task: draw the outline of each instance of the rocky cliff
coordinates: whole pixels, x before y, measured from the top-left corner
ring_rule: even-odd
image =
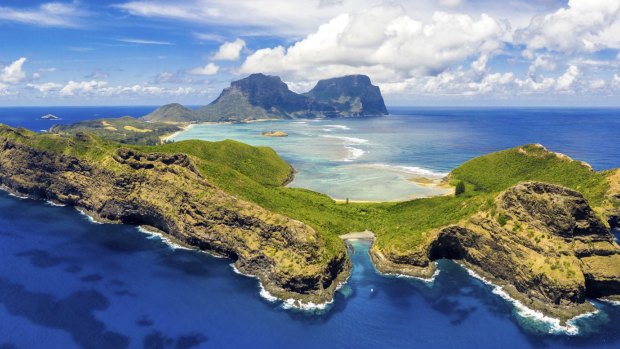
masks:
[[[498,195],[491,208],[482,211],[459,223],[442,228],[432,233],[426,243],[420,246],[417,252],[404,257],[387,255],[374,247],[371,256],[380,270],[427,277],[433,273],[435,267],[432,261],[443,258],[457,260],[484,277],[503,287],[507,293],[529,307],[565,320],[593,309],[586,297],[616,297],[620,295],[620,247],[615,242],[609,228],[594,211],[584,197],[578,192],[561,186],[537,182],[522,182]]]
[[[386,115],[388,112],[381,94],[379,87],[372,85],[368,76],[362,75],[351,75],[342,77],[323,80],[319,81],[315,87],[305,95],[320,103],[333,106],[338,114],[343,117],[352,116],[377,115]]]
[[[230,87],[224,89],[218,98],[208,105],[197,110],[193,111],[176,104],[163,106],[153,113],[142,117],[146,120],[179,122],[188,121],[240,121],[272,118],[279,119],[336,117],[355,117],[384,115],[388,113],[378,87],[373,85],[368,77],[363,75],[355,75],[319,81],[315,88],[306,94],[299,94],[292,91],[287,86],[279,77],[260,74],[253,74],[245,78],[231,83]]]
[[[306,224],[266,210],[256,205],[227,194],[205,179],[197,168],[198,159],[188,155],[145,152],[98,140],[87,134],[78,134],[75,138],[50,135],[37,135],[24,130],[1,127],[0,132],[0,184],[9,190],[34,198],[48,200],[80,208],[98,220],[147,226],[165,233],[179,243],[233,259],[237,268],[243,273],[256,275],[268,291],[281,298],[318,303],[330,300],[338,281],[348,275],[350,264],[343,247],[338,253],[326,253],[321,235]]]

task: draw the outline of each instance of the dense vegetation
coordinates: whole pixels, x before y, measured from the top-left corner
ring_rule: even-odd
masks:
[[[271,149],[264,147],[254,147],[234,141],[212,142],[193,140],[153,146],[125,145],[93,136],[73,138],[55,134],[37,135],[31,132],[3,127],[0,132],[5,137],[18,138],[40,149],[81,157],[115,166],[110,156],[114,150],[120,147],[130,147],[143,152],[183,153],[193,156],[198,170],[215,185],[228,192],[271,210],[304,222],[314,227],[324,236],[330,250],[337,251],[342,247],[338,235],[354,231],[372,230],[377,236],[377,247],[395,254],[405,254],[417,248],[431,230],[464,220],[478,211],[492,208],[496,194],[521,181],[536,180],[563,185],[581,191],[595,207],[602,205],[609,185],[604,173],[597,173],[581,163],[555,154],[539,146],[531,145],[509,149],[473,159],[456,168],[449,177],[452,184],[463,183],[464,191],[459,195],[427,198],[397,203],[338,203],[325,195],[308,190],[281,186],[292,176],[292,168]]]

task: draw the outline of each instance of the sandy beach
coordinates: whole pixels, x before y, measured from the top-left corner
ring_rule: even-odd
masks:
[[[344,240],[373,240],[375,239],[375,235],[372,231],[366,230],[367,231],[359,232],[353,232],[346,234],[340,235],[339,237]]]

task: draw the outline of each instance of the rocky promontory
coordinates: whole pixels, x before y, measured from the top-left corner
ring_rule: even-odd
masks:
[[[79,208],[98,221],[143,225],[161,231],[178,243],[232,259],[240,272],[258,277],[266,290],[277,297],[307,303],[322,303],[330,300],[339,281],[348,276],[350,265],[344,247],[329,254],[324,247],[323,237],[313,228],[301,222],[273,212],[229,194],[215,186],[200,173],[201,161],[195,157],[179,153],[145,152],[104,141],[83,133],[70,137],[47,134],[38,135],[26,130],[2,126],[0,130],[0,185],[13,192],[33,198],[47,200]]]
[[[437,271],[434,261],[445,258],[455,260],[485,279],[501,287],[505,293],[525,306],[564,321],[594,309],[588,298],[618,299],[620,292],[620,249],[609,229],[620,221],[620,170],[594,171],[591,167],[538,145],[525,145],[472,159],[453,170],[445,181],[461,188],[455,195],[419,199],[395,203],[339,203],[324,195],[304,189],[283,187],[292,177],[293,169],[271,149],[246,145],[235,141],[210,142],[191,140],[151,146],[119,143],[110,138],[101,138],[106,132],[37,133],[0,125],[0,184],[7,190],[31,197],[74,206],[100,221],[141,225],[161,232],[177,243],[230,258],[241,273],[255,275],[270,294],[300,305],[314,305],[332,300],[336,287],[350,275],[351,263],[340,236],[353,238],[375,237],[371,250],[371,258],[379,271],[429,278]],[[114,124],[106,120],[93,121],[101,129],[129,127],[133,133],[147,133],[133,119]]]
[[[565,321],[575,316],[595,310],[586,298],[615,297],[620,296],[620,247],[614,240],[609,227],[592,208],[581,193],[561,186],[538,182],[522,182],[499,194],[491,206],[458,223],[437,230],[414,252],[404,256],[386,254],[376,247],[371,250],[372,258],[380,271],[429,278],[435,271],[435,260],[444,258],[455,260],[504,289],[509,295],[526,306]]]

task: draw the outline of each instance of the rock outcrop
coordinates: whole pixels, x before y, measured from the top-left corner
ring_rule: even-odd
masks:
[[[96,219],[102,221],[142,225],[164,232],[176,242],[233,259],[237,268],[243,273],[256,275],[268,291],[281,298],[291,298],[301,301],[318,303],[330,300],[339,280],[348,276],[350,265],[344,247],[337,253],[327,253],[321,236],[311,227],[303,223],[269,211],[228,194],[211,184],[198,171],[191,156],[182,154],[145,153],[129,148],[119,147],[110,155],[106,152],[99,152],[93,138],[85,133],[73,138],[57,138],[57,146],[65,145],[89,151],[93,154],[107,154],[96,158],[69,155],[37,146],[40,136],[5,127],[0,134],[0,184],[11,191],[34,198],[48,200],[80,208]]]
[[[355,75],[319,81],[315,88],[304,94],[294,93],[279,77],[260,74],[253,74],[245,78],[231,83],[230,87],[223,90],[218,98],[208,105],[196,110],[190,110],[177,104],[172,104],[164,106],[142,118],[151,121],[196,122],[241,121],[263,119],[324,118],[337,117],[359,117],[384,115],[388,114],[379,87],[373,85],[368,77],[363,75]]]
[[[490,210],[477,213],[464,222],[439,229],[417,253],[404,257],[391,258],[373,248],[373,258],[380,270],[404,273],[426,277],[434,271],[434,260],[445,258],[459,261],[469,268],[502,287],[513,297],[529,307],[565,320],[593,309],[591,304],[586,301],[586,297],[612,297],[620,295],[620,247],[615,242],[609,229],[579,192],[560,186],[537,182],[524,182],[511,187],[496,198],[494,206]]]

